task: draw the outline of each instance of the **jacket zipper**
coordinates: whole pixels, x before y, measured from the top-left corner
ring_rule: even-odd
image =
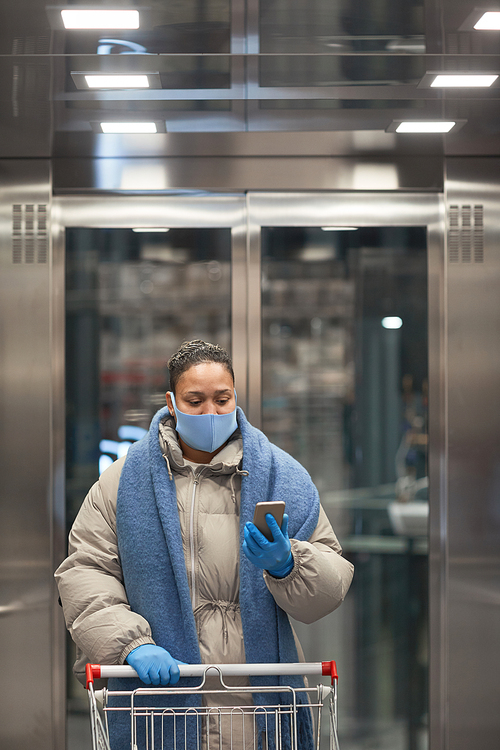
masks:
[[[194,612],[195,606],[196,595],[195,588],[195,558],[194,554],[195,550],[194,537],[194,518],[195,498],[197,485],[199,484],[199,480],[195,475],[193,483],[193,488],[191,502],[190,527],[190,545],[191,567],[191,591],[192,607]]]

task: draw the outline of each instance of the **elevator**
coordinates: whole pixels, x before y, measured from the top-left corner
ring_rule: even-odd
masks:
[[[297,629],[308,659],[337,658],[341,674],[340,713],[344,747],[360,750],[373,742],[399,750],[464,750],[475,745],[496,748],[498,695],[495,641],[498,630],[498,436],[499,200],[496,159],[445,159],[441,183],[435,162],[413,170],[403,161],[360,173],[360,160],[332,160],[318,172],[312,163],[288,161],[275,172],[273,158],[248,159],[226,182],[231,191],[206,189],[207,162],[189,160],[190,189],[123,190],[124,171],[140,167],[133,159],[106,171],[107,189],[90,189],[76,162],[71,191],[68,165],[43,160],[2,162],[1,180],[2,458],[4,462],[2,567],[4,599],[0,604],[0,633],[9,646],[3,666],[11,689],[1,708],[0,736],[5,747],[81,750],[86,694],[71,678],[71,654],[51,574],[64,555],[67,530],[90,483],[141,434],[164,399],[166,359],[183,340],[196,337],[217,341],[232,353],[239,401],[251,422],[307,466],[347,555],[356,565],[355,583],[344,605],[323,622]],[[209,165],[223,170],[223,158]]]

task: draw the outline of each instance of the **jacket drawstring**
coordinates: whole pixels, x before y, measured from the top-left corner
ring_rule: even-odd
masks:
[[[235,612],[239,606],[235,603],[218,600],[214,600],[210,602],[205,602],[197,607],[194,611],[195,616],[205,609],[209,608],[218,609],[221,615],[223,627],[223,632],[224,642],[228,643],[228,612],[230,611]]]
[[[231,498],[234,504],[236,504],[236,494],[234,484],[234,480],[236,476],[248,476],[249,472],[245,470],[241,470],[237,468],[230,476],[230,482]]]
[[[170,482],[171,481],[173,480],[173,476],[171,471],[170,464],[168,457],[166,453],[163,453],[162,455],[166,462],[167,466],[168,474]]]

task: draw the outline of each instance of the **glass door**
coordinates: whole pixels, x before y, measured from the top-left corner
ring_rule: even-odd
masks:
[[[185,339],[200,337],[220,343],[232,352],[239,400],[251,422],[307,468],[319,489],[321,500],[346,554],[355,566],[355,578],[345,602],[335,613],[311,626],[294,623],[308,660],[337,659],[340,676],[340,735],[342,750],[423,750],[428,747],[429,692],[439,676],[439,659],[430,660],[440,601],[428,591],[438,534],[429,538],[428,528],[439,528],[440,469],[435,457],[440,454],[441,308],[443,253],[439,230],[440,196],[392,194],[249,194],[245,196],[59,198],[66,235],[66,289],[67,521],[68,529],[87,491],[103,469],[142,435],[155,411],[164,404],[167,356]],[[89,729],[85,694],[71,676],[72,646],[68,643],[69,750],[78,750]],[[429,453],[429,434],[436,448]]]
[[[429,440],[429,310],[436,302],[429,299],[429,269],[437,261],[424,210],[420,224],[400,214],[400,226],[394,226],[394,218],[384,225],[384,216],[395,213],[390,198],[330,196],[331,204],[323,196],[311,199],[258,196],[252,210],[254,260],[259,252],[261,287],[260,293],[261,405],[262,428],[269,438],[306,466],[319,490],[321,501],[343,548],[343,554],[356,566],[353,583],[344,603],[336,612],[312,625],[294,624],[309,662],[336,658],[339,668],[340,745],[346,750],[422,750],[429,745]]]
[[[234,336],[241,340],[241,321],[245,316],[238,310],[245,301],[232,277],[239,258],[240,199],[232,197],[225,201],[189,199],[165,201],[143,200],[104,201],[105,210],[93,199],[66,206],[65,258],[66,362],[66,523],[68,532],[90,487],[111,463],[126,454],[131,444],[144,435],[155,412],[164,406],[168,381],[167,360],[183,341],[198,338],[215,342],[232,352]],[[68,750],[78,750],[91,744],[86,692],[71,674],[76,649],[68,636],[67,651]],[[237,377],[242,371],[238,343],[234,352]],[[246,379],[242,378],[240,398],[244,401]]]
[[[341,726],[345,748],[365,748],[375,739],[380,746],[401,750],[425,746],[428,695],[427,684],[428,633],[427,557],[428,483],[427,456],[427,255],[425,227],[375,227],[346,230],[316,227],[263,227],[262,232],[262,401],[263,429],[270,439],[299,460],[309,471],[318,488],[323,505],[341,541],[345,556],[355,564],[355,578],[345,604],[335,613],[311,627],[299,627],[308,660],[321,660],[331,653],[337,656],[342,677]]]
[[[202,338],[231,349],[231,228],[120,229],[70,228],[66,234],[66,289],[67,521],[71,524],[89,487],[103,470],[125,453],[132,442],[143,435],[156,411],[164,406],[168,375],[165,363],[185,339]]]

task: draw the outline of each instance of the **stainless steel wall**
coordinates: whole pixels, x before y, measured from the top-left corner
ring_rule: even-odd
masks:
[[[61,747],[64,708],[62,688],[64,675],[61,650],[54,639],[61,626],[55,611],[53,579],[54,537],[61,537],[62,526],[54,533],[55,518],[53,457],[58,443],[52,428],[55,397],[61,409],[60,373],[51,351],[53,305],[62,289],[53,294],[51,268],[50,231],[51,179],[49,161],[2,161],[0,168],[0,284],[0,354],[2,382],[0,392],[0,458],[2,462],[0,518],[0,567],[2,583],[0,597],[0,638],[2,658],[2,699],[0,703],[0,746],[14,750],[36,747],[40,750],[56,750]]]
[[[500,630],[499,544],[500,540],[500,472],[498,463],[500,387],[499,375],[500,271],[500,159],[449,159],[445,162],[445,203],[429,230],[433,251],[429,269],[430,297],[436,301],[430,312],[431,383],[431,485],[439,485],[438,500],[431,511],[431,750],[465,750],[477,745],[487,750],[499,747],[500,727],[497,634]],[[0,326],[1,333],[0,454],[3,463],[0,514],[0,566],[2,578],[0,618],[4,684],[9,686],[0,705],[0,746],[15,750],[36,746],[40,750],[64,748],[64,667],[63,628],[52,580],[54,565],[64,555],[65,534],[63,512],[64,423],[63,336],[64,306],[63,245],[58,211],[53,209],[50,161],[0,161],[0,261],[1,267]],[[254,251],[251,217],[234,223],[239,268],[244,272]],[[263,159],[252,161],[232,181],[232,188],[245,187],[245,174],[258,174],[258,189],[285,187],[267,181]],[[285,170],[287,190],[322,187],[312,175],[303,183],[304,160],[297,172]],[[258,375],[249,369],[250,343],[236,353],[240,370],[247,369],[249,393]],[[249,286],[243,285],[235,314],[241,328]],[[193,166],[189,188],[207,187]],[[385,194],[396,210],[403,194],[389,190]],[[69,169],[63,187],[90,188],[87,182],[67,184]],[[355,183],[343,178],[341,188],[351,190]],[[235,265],[232,284],[241,283]],[[446,236],[445,263],[440,260]]]
[[[498,645],[500,630],[500,250],[500,159],[448,159],[446,180],[447,228],[447,466],[448,497],[446,517],[446,539],[443,546],[443,605],[446,615],[443,657],[448,691],[447,731],[450,750],[467,750],[476,747],[486,750],[496,750],[500,743],[500,650]]]

